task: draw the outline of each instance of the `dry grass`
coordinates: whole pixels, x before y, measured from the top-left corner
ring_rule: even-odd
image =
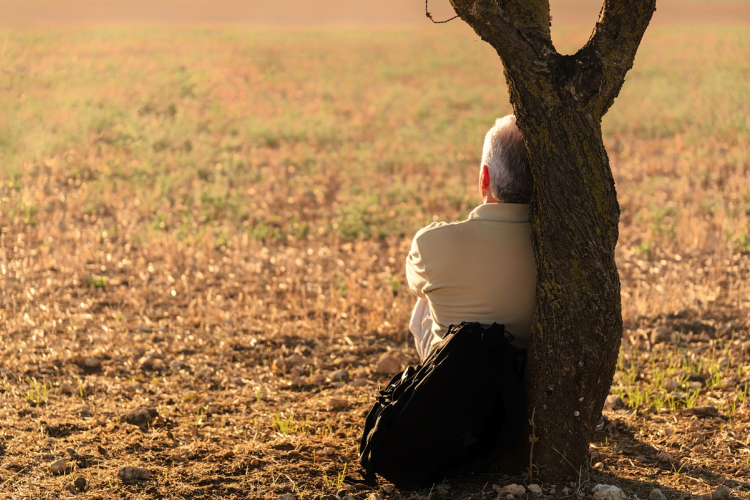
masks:
[[[412,232],[433,219],[461,219],[477,201],[473,189],[482,136],[495,117],[509,111],[497,57],[456,27],[424,29],[248,30],[235,29],[42,31],[7,29],[0,32],[3,83],[0,87],[0,315],[2,342],[0,349],[0,494],[10,498],[75,497],[74,479],[88,480],[84,498],[273,498],[287,493],[301,499],[336,493],[342,471],[354,468],[359,427],[376,387],[388,377],[374,372],[374,362],[388,350],[404,362],[416,361],[406,327],[412,300],[405,288],[402,267]],[[750,120],[748,36],[743,28],[669,28],[649,32],[623,92],[603,124],[622,207],[621,236],[617,254],[623,285],[624,345],[614,388],[629,408],[606,414],[611,421],[594,442],[592,481],[615,482],[642,497],[657,483],[671,498],[708,493],[723,482],[742,499],[750,492],[749,313]],[[490,475],[480,481],[454,481],[450,498],[482,498],[501,478]],[[153,478],[135,486],[117,480],[120,465],[148,466]],[[137,406],[154,407],[160,415],[142,430],[122,419]],[[52,476],[49,463],[67,456],[66,474]],[[716,407],[716,415],[694,417],[692,407]],[[583,480],[569,494],[588,493]],[[557,45],[571,45],[563,28]],[[337,381],[339,369],[348,369],[348,378]]]

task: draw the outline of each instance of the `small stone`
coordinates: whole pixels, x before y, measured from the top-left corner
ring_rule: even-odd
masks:
[[[73,389],[72,385],[68,382],[64,382],[60,384],[60,392],[64,394],[72,394],[73,390]]]
[[[720,485],[711,495],[711,500],[728,500],[730,497],[730,491],[728,487],[724,485]]]
[[[86,357],[84,360],[83,364],[86,368],[93,369],[97,369],[101,367],[102,361],[102,360],[96,357]]]
[[[658,327],[652,332],[651,337],[651,343],[654,344],[668,342],[670,341],[672,336],[672,332],[668,329],[664,327]]]
[[[382,500],[381,496],[377,493],[376,492],[372,493],[367,497],[366,496],[366,500]]]
[[[144,468],[129,466],[122,466],[118,471],[118,478],[124,483],[128,484],[135,483],[139,481],[145,481],[151,478],[151,473],[148,469]]]
[[[402,365],[398,358],[387,352],[381,355],[376,364],[374,371],[375,373],[384,374],[394,374],[400,371]]]
[[[351,383],[352,386],[358,387],[362,387],[367,385],[368,384],[368,380],[363,378],[354,379]]]
[[[77,454],[76,450],[74,448],[70,447],[69,446],[66,450],[66,452],[71,458],[75,458]]]
[[[98,445],[97,448],[97,452],[102,455],[107,455],[107,450],[102,445]]]
[[[612,485],[598,484],[592,490],[594,500],[625,500],[626,497],[622,490],[616,486]]]
[[[341,381],[349,378],[349,374],[347,370],[343,369],[340,369],[333,372],[332,371],[329,377],[332,381]]]
[[[499,485],[493,485],[493,489],[499,493],[499,496],[512,495],[521,495],[525,494],[526,489],[521,485],[513,483],[505,486],[500,487]]]
[[[251,458],[250,465],[253,467],[258,467],[260,464],[259,460],[257,458],[253,458],[252,460]]]
[[[85,490],[87,483],[86,479],[82,477],[78,477],[74,482],[74,486],[81,492]]]
[[[337,497],[343,497],[349,494],[349,491],[345,489],[341,488],[343,489],[339,489],[336,494]]]
[[[158,412],[155,408],[145,407],[141,406],[130,411],[123,415],[122,420],[127,423],[138,426],[141,430],[145,431],[153,420],[158,416]]]
[[[714,406],[707,405],[705,406],[699,406],[688,408],[681,410],[681,413],[685,414],[694,415],[700,418],[709,417],[713,417],[718,415],[718,408]]]
[[[668,463],[670,464],[675,462],[675,460],[674,456],[666,452],[661,452],[657,453],[656,458],[659,462]]]
[[[527,486],[529,491],[530,492],[534,495],[541,495],[542,493],[542,489],[540,485],[536,484],[531,484]]]
[[[382,486],[381,489],[385,494],[390,495],[392,492],[393,494],[394,487],[392,486],[394,485],[386,484]]]
[[[340,410],[348,408],[350,403],[347,399],[343,398],[329,398],[328,405],[329,409],[334,410]]]
[[[601,470],[600,471],[604,469],[604,465],[602,462],[598,462],[593,465],[593,469],[597,470]]]
[[[324,447],[323,452],[326,455],[330,455],[334,453],[334,449],[331,447]]]
[[[58,459],[50,464],[50,472],[54,475],[58,475],[64,473],[67,468],[67,463],[65,459]]]
[[[653,489],[652,489],[648,496],[648,500],[666,500],[666,498],[664,494],[660,489],[656,488],[655,488]]]
[[[625,404],[619,395],[612,394],[607,396],[604,405],[604,409],[613,411],[625,408]]]

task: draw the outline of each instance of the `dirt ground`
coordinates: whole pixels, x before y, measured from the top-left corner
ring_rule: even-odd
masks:
[[[497,63],[474,40],[455,31],[149,29],[11,29],[0,30],[0,76],[0,468],[0,498],[17,499],[358,499],[499,499],[502,485],[531,483],[527,478],[489,474],[457,478],[426,492],[403,491],[382,482],[378,489],[347,490],[342,478],[357,473],[357,447],[365,412],[394,369],[417,361],[406,327],[413,300],[404,283],[403,264],[414,231],[433,219],[457,220],[473,208],[477,151],[486,128],[508,105]],[[540,484],[541,496],[525,492],[520,498],[589,498],[596,483],[617,484],[629,498],[669,499],[750,498],[750,207],[748,139],[748,48],[746,31],[696,28],[651,31],[604,128],[622,211],[617,260],[621,275],[625,332],[605,423],[592,440],[590,466],[566,484]]]

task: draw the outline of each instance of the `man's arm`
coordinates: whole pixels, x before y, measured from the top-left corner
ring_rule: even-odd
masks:
[[[411,248],[406,260],[406,275],[410,290],[418,297],[426,298],[426,293],[430,283],[427,273],[427,266],[424,257],[424,251],[421,247],[421,244],[424,240],[423,235],[430,230],[440,226],[446,225],[445,223],[435,222],[418,231],[412,242]]]

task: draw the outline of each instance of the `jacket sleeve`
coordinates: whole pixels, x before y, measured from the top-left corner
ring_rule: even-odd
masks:
[[[422,251],[420,251],[420,240],[425,231],[431,228],[434,224],[419,231],[415,236],[412,242],[411,248],[406,260],[406,275],[409,287],[412,293],[418,297],[425,298],[425,294],[427,289],[430,284],[426,269],[426,265]]]

